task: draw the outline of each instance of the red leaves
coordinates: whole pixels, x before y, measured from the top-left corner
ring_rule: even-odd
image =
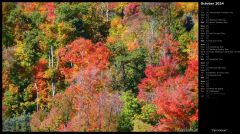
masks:
[[[116,115],[120,106],[120,100],[118,94],[107,93],[108,89],[109,79],[107,71],[109,61],[108,61],[110,53],[103,43],[99,42],[94,45],[90,40],[86,40],[82,38],[79,38],[68,45],[64,48],[60,49],[59,53],[60,59],[60,70],[63,75],[67,78],[70,83],[70,85],[66,91],[67,95],[72,95],[73,99],[73,109],[74,111],[73,116],[66,126],[62,125],[59,129],[65,131],[92,131],[99,130],[106,131],[106,124],[109,128],[114,127],[110,124],[116,124],[116,120],[112,120]]]
[[[60,62],[61,66],[60,70],[63,75],[65,75],[68,80],[72,81],[74,79],[70,79],[73,75],[77,73],[81,70],[88,71],[94,70],[98,72],[107,68],[109,63],[108,61],[109,55],[110,54],[108,50],[102,43],[97,43],[95,46],[90,40],[86,40],[82,38],[79,38],[68,45],[64,48],[60,49],[59,55],[60,57]]]
[[[159,40],[158,44],[156,44],[156,46],[159,50],[163,52],[163,56],[169,57],[171,60],[179,64],[181,61],[180,55],[179,51],[180,43],[174,40],[171,34],[166,34],[163,39],[164,40]],[[165,60],[160,60],[160,62],[162,62]]]
[[[23,12],[29,14],[27,13],[32,13],[34,11],[41,11],[39,12],[43,13],[47,12],[47,20],[52,22],[54,21],[56,16],[55,13],[55,6],[54,2],[38,3],[33,2],[32,4],[31,2],[25,3],[19,2],[18,4],[20,5]]]
[[[38,87],[36,87],[38,91],[41,91],[46,90],[47,86],[47,82],[45,78],[44,79],[46,68],[47,70],[47,61],[44,59],[40,59],[34,68],[34,76],[37,86]]]
[[[44,75],[44,72],[47,68],[47,61],[44,59],[40,59],[37,64],[34,68],[35,76],[34,74],[35,79],[42,79]]]
[[[46,9],[47,7],[48,13],[47,19],[51,21],[55,20],[55,15],[54,10],[55,12],[55,6],[54,2],[49,2],[45,3],[45,5]]]
[[[185,74],[185,76],[182,76],[178,75],[177,77],[173,77],[168,79],[158,86],[155,91],[156,95],[156,97],[154,100],[154,104],[156,105],[158,109],[158,113],[164,115],[166,118],[160,120],[159,126],[155,128],[159,131],[176,131],[176,129],[187,129],[190,127],[190,123],[193,121],[197,121],[198,117],[197,110],[197,92],[196,94],[197,88],[197,66],[197,61],[191,61]]]
[[[48,83],[47,79],[45,77],[45,72],[47,69],[47,60],[46,60],[42,58],[43,59],[40,59],[34,68],[34,77],[36,85],[35,84],[34,89],[37,93],[38,91],[38,97],[40,98],[37,98],[40,103],[40,108],[43,108],[47,101],[48,95],[48,89],[49,91],[48,87],[47,83]]]
[[[163,57],[162,61],[161,62],[161,66],[151,66],[153,65],[147,66],[147,68],[145,70],[146,78],[143,79],[141,83],[140,83],[138,87],[139,87],[139,91],[138,98],[141,100],[149,101],[150,100],[146,100],[147,96],[148,93],[145,92],[154,92],[154,91],[156,88],[158,86],[164,81],[171,77],[173,77],[177,75],[177,65],[174,63],[175,62],[167,57]]]
[[[176,131],[180,129],[184,130],[189,128],[192,122],[198,120],[198,115],[197,104],[198,104],[197,97],[198,83],[197,79],[198,75],[197,45],[197,43],[193,43],[188,49],[192,52],[189,57],[188,66],[183,76],[178,73],[178,66],[182,61],[179,50],[179,43],[173,40],[172,35],[166,35],[164,40],[162,40],[156,45],[163,54],[160,60],[160,66],[147,66],[145,72],[146,76],[138,86],[139,90],[138,98],[143,101],[150,103],[154,103],[157,107],[157,113],[165,117],[159,120],[159,125],[154,128],[154,131]]]
[[[140,10],[139,7],[140,5],[137,3],[130,3],[125,7],[124,12],[124,14],[125,16],[138,15]]]
[[[187,85],[183,82],[185,78],[180,76],[175,77],[177,78],[171,78],[164,82],[162,86],[157,87],[157,92],[155,92],[157,95],[155,100],[154,103],[158,108],[157,112],[161,115],[165,115],[166,119],[161,119],[160,122],[159,126],[163,125],[163,124],[168,126],[169,131],[174,131],[178,128],[182,129],[186,129],[189,128],[192,118],[194,115],[190,112],[195,112],[197,103],[194,99],[195,98],[194,94],[190,91],[191,87]],[[158,131],[164,131],[165,128],[158,127]]]

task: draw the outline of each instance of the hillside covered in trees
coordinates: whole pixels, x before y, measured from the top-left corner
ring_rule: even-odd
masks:
[[[30,3],[10,2],[2,4],[2,119],[3,131],[30,131],[34,132],[43,131],[118,131],[122,132],[175,131],[198,131],[198,3],[186,2],[169,3],[125,2],[101,2],[97,3],[89,2],[85,3],[75,2],[34,2]]]

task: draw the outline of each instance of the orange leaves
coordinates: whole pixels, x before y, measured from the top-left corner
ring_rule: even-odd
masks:
[[[108,37],[107,40],[107,44],[114,44],[115,43],[115,39],[112,37]]]
[[[50,21],[54,21],[55,19],[55,15],[54,10],[55,12],[55,6],[54,2],[38,3],[40,2],[29,2],[25,3],[19,2],[18,4],[20,5],[23,12],[23,13],[28,14],[32,13],[34,11],[38,11],[42,14],[47,13],[47,19]]]
[[[34,9],[35,11],[39,3],[35,2],[26,2],[28,3],[19,2],[18,4],[20,5],[23,12],[27,14],[28,14],[34,11]]]
[[[128,51],[132,51],[138,48],[139,46],[136,42],[136,41],[132,42],[131,42],[127,44],[128,48]]]
[[[14,94],[17,94],[19,91],[18,87],[13,84],[10,84],[9,87],[9,91]]]
[[[198,42],[193,42],[188,45],[188,49],[189,51],[188,50],[189,57],[187,57],[191,60],[198,60]]]
[[[5,90],[9,87],[9,81],[10,83],[9,78],[9,74],[10,72],[8,70],[4,69],[2,71],[2,83],[3,81],[2,85],[2,89]]]

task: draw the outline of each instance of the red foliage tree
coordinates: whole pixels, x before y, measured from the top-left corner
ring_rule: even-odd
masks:
[[[48,14],[47,12],[47,19],[50,21],[54,21],[56,16],[55,13],[55,6],[54,2],[48,2],[44,4],[44,6],[47,10]]]
[[[161,66],[156,66],[148,65],[145,70],[146,78],[145,77],[139,85],[138,84],[139,92],[138,97],[140,100],[149,101],[151,102],[153,98],[153,92],[156,88],[158,86],[163,83],[163,82],[169,78],[173,77],[177,75],[178,66],[181,61],[181,60],[179,57],[179,53],[178,51],[179,47],[179,43],[175,41],[174,41],[172,36],[167,34],[164,39],[165,40],[160,40],[158,44],[157,44],[154,46],[160,50],[162,54],[160,58],[160,62],[159,65]]]
[[[197,43],[192,43],[189,48],[190,51],[188,59],[188,66],[183,76],[178,71],[178,66],[182,61],[180,57],[179,47],[179,43],[173,40],[171,35],[166,35],[164,40],[160,41],[156,46],[163,53],[161,57],[159,66],[147,66],[145,72],[146,76],[138,86],[139,90],[138,98],[142,101],[155,104],[156,105],[158,114],[164,116],[159,120],[159,124],[154,128],[154,131],[169,131],[186,130],[190,128],[191,123],[198,120],[198,100],[197,96],[198,86],[198,71],[197,48]]]
[[[168,79],[170,77],[176,76],[177,72],[177,66],[172,60],[165,57],[161,62],[161,66],[151,66],[153,65],[147,66],[147,67],[145,71],[146,76],[138,86],[139,90],[138,98],[141,100],[144,100],[150,102],[152,101],[152,93],[156,88],[158,86],[164,81]]]
[[[68,81],[72,81],[76,78],[75,75],[78,75],[79,71],[83,70],[83,74],[84,73],[88,71],[92,71],[92,73],[97,73],[101,70],[103,70],[107,68],[109,63],[108,60],[110,53],[106,47],[101,43],[100,42],[95,45],[89,40],[86,40],[82,38],[79,38],[74,41],[65,47],[60,49],[59,51],[60,61],[60,69],[61,73],[65,76]]]
[[[39,3],[35,2],[30,2],[24,3],[20,2],[18,3],[21,7],[21,9],[24,13],[28,13],[27,14],[32,12],[35,11],[40,11],[40,13],[47,13],[47,20],[51,22],[53,22],[54,21],[56,16],[55,15],[55,6],[54,2]]]
[[[34,72],[35,86],[34,88],[36,92],[38,98],[37,99],[39,107],[42,108],[47,104],[48,92],[49,91],[47,83],[48,82],[46,78],[45,77],[45,72],[47,69],[47,60],[42,58],[43,59],[40,59],[34,68]]]
[[[160,123],[159,124],[155,129],[157,131],[177,131],[177,129],[180,129],[185,130],[189,129],[191,121],[193,121],[192,118],[197,116],[197,115],[193,113],[196,113],[197,103],[194,92],[191,91],[192,87],[191,84],[187,84],[184,79],[186,79],[186,77],[178,76],[177,77],[168,79],[168,80],[164,82],[161,86],[157,87],[156,96],[154,103],[157,107],[158,108],[157,110],[158,114],[166,116],[162,119],[160,119]]]
[[[116,94],[108,92],[109,86],[109,75],[107,71],[109,61],[108,61],[110,53],[106,47],[102,43],[98,43],[94,45],[90,40],[86,40],[82,38],[79,38],[68,45],[64,48],[60,49],[59,53],[60,59],[60,70],[62,74],[66,77],[70,85],[66,92],[68,94],[73,94],[73,102],[75,113],[66,126],[61,125],[59,129],[63,131],[104,131],[113,129],[116,124],[116,119],[114,119],[120,108],[120,104],[119,96]]]
[[[130,3],[126,6],[124,10],[124,14],[125,16],[138,15],[140,11],[139,5],[140,6],[139,4],[134,2],[135,3]]]

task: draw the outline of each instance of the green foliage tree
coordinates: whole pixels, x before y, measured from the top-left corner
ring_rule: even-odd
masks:
[[[72,41],[78,37],[83,37],[87,39],[90,39],[95,43],[99,41],[104,41],[108,34],[109,24],[110,23],[106,22],[101,14],[97,14],[95,13],[99,11],[97,7],[98,3],[59,3],[58,5],[57,3],[56,14],[56,22],[59,23],[63,22],[65,23],[74,29],[74,30],[70,37],[69,35],[68,42]]]
[[[132,122],[134,122],[133,132],[151,132],[151,130],[153,126],[149,125],[151,124],[144,123],[143,121],[136,119]]]
[[[2,42],[3,46],[8,47],[14,45],[14,28],[13,30],[14,23],[10,21],[9,22],[10,15],[16,7],[16,4],[8,2],[4,3],[3,2],[2,9],[2,17],[3,15],[2,25],[5,27],[2,27],[2,33],[5,33],[3,34],[2,35]]]
[[[6,105],[6,110],[4,114],[4,116],[9,117],[13,117],[15,115],[20,113],[22,109],[21,110],[20,104],[22,97],[20,93],[19,95],[19,91],[18,87],[12,84],[10,85],[9,86],[9,90],[8,90],[4,93],[3,104],[5,107]]]
[[[118,131],[125,132],[129,132],[133,130],[133,124],[134,126],[133,120],[135,116],[141,112],[141,108],[140,103],[139,103],[137,98],[129,91],[125,92],[124,92],[122,96],[122,99],[124,103],[124,105],[121,112],[119,116],[118,123]]]
[[[143,122],[154,126],[155,125],[157,124],[160,118],[160,115],[157,114],[157,107],[156,109],[155,105],[151,104],[146,104],[142,106],[141,110],[141,114],[140,114],[136,117],[137,119],[142,121]]]
[[[12,118],[9,118],[3,119],[2,125],[3,125],[2,131],[7,132],[28,132],[32,131],[30,129],[30,124],[29,124],[31,116],[28,112],[28,114],[25,112],[24,111],[21,115],[17,116],[14,115]]]
[[[121,42],[116,43],[112,45],[113,44],[107,45],[111,52],[112,50],[112,55],[110,58],[111,66],[112,70],[113,86],[112,84],[113,89],[119,89],[124,91],[129,90],[131,90],[136,94],[138,90],[137,85],[144,76],[143,70],[144,70],[146,65],[145,63],[146,53],[146,49],[141,47],[136,49],[132,51],[128,51],[127,46]]]

